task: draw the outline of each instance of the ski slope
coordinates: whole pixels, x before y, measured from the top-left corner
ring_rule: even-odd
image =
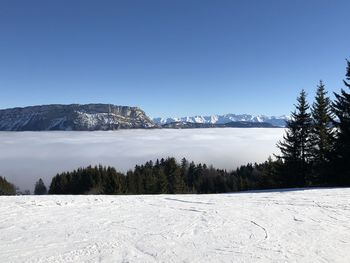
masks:
[[[200,195],[119,196],[30,196],[0,197],[0,262],[350,262],[350,189],[317,189],[305,190],[301,189],[296,191],[282,191],[250,192],[230,194]]]

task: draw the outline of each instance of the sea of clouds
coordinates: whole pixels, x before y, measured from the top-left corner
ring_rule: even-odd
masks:
[[[83,166],[99,164],[111,165],[123,172],[147,161],[169,156],[175,157],[179,160],[183,157],[196,162],[201,162],[214,165],[216,167],[231,170],[242,164],[250,162],[260,162],[264,161],[278,151],[275,144],[283,137],[284,129],[275,128],[271,129],[263,128],[215,128],[211,129],[185,129],[181,130],[171,129],[103,131],[91,132],[70,132],[66,131],[60,132],[0,132],[0,174],[22,189],[33,189],[34,184],[41,176],[48,186],[52,177],[59,172],[70,170]]]

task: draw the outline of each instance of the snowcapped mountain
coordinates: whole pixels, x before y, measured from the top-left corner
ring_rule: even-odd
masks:
[[[21,107],[0,110],[0,131],[33,131],[56,130],[77,130],[81,131],[104,130],[126,129],[139,128],[198,128],[221,127],[256,127],[252,126],[248,123],[259,123],[258,127],[267,127],[270,125],[277,127],[284,127],[288,116],[268,116],[262,115],[256,116],[245,114],[238,115],[234,114],[172,118],[154,118],[152,121],[139,107],[120,106],[109,104],[71,104],[69,105],[55,104],[50,105],[32,106],[20,108]]]
[[[284,115],[280,116],[273,116],[257,115],[257,116],[246,114],[224,114],[226,115],[221,115],[199,116],[186,117],[174,118],[154,118],[153,121],[155,124],[162,125],[177,122],[197,123],[208,124],[224,124],[232,122],[239,122],[268,123],[274,126],[281,127],[285,127],[285,123],[289,116]]]
[[[0,130],[5,131],[31,131],[54,130],[78,130],[82,131],[87,130],[108,130],[132,128],[150,128],[157,127],[149,117],[140,109],[136,107],[123,106],[119,106],[108,104],[86,104],[82,105],[78,104],[63,105],[59,104],[53,104],[51,105],[33,106],[21,108],[16,108],[0,110]]]

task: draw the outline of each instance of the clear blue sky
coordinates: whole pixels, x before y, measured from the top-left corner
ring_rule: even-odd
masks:
[[[97,102],[139,106],[151,116],[181,116],[203,114],[243,113],[277,115],[289,113],[299,91],[304,87],[312,98],[317,83],[322,78],[330,92],[341,89],[346,67],[345,59],[350,57],[350,1],[300,0],[293,1],[281,0],[270,1],[198,0],[134,0],[116,1],[64,0],[54,1],[0,0],[0,108],[55,103],[93,103]]]

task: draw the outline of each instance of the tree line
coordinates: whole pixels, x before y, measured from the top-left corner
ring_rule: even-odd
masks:
[[[145,164],[137,165],[125,174],[118,172],[114,167],[96,166],[90,166],[72,171],[58,174],[53,178],[49,187],[48,194],[169,194],[192,193],[200,194],[209,193],[217,193],[274,188],[320,186],[350,186],[350,92],[343,89],[339,93],[335,93],[335,100],[332,102],[328,95],[324,84],[320,80],[314,102],[309,106],[306,93],[303,89],[298,96],[295,108],[286,124],[286,132],[282,139],[276,146],[281,150],[274,160],[270,157],[266,162],[259,164],[249,164],[241,166],[232,172],[212,167],[205,164],[190,162],[184,158],[179,162],[174,158],[169,158],[146,162]],[[0,177],[0,194],[12,193],[10,184],[4,179]],[[35,194],[46,194],[47,190],[41,178],[35,185]],[[344,84],[346,88],[350,88],[350,62],[347,61],[346,77]],[[5,193],[3,189],[8,189]]]
[[[284,186],[288,187],[307,186],[350,186],[350,94],[343,89],[338,93],[334,93],[336,99],[332,102],[329,98],[325,89],[325,85],[320,81],[317,90],[315,100],[310,107],[306,99],[306,94],[303,89],[297,99],[297,103],[294,110],[291,115],[291,119],[287,121],[286,129],[286,133],[283,138],[277,145],[281,152],[280,156],[276,156],[282,163],[278,172],[280,177],[284,180]],[[347,62],[346,80],[343,81],[346,87],[350,89],[350,61]]]
[[[118,172],[112,167],[98,166],[82,168],[69,172],[58,174],[53,178],[49,190],[49,194],[191,194],[222,193],[256,189],[273,188],[278,186],[270,175],[274,176],[275,164],[271,159],[262,164],[250,164],[240,167],[234,171],[230,172],[212,167],[205,164],[190,162],[184,158],[178,163],[175,158],[169,157],[167,158],[154,161],[149,161],[142,165],[136,165],[134,169],[129,171],[125,174]]]

